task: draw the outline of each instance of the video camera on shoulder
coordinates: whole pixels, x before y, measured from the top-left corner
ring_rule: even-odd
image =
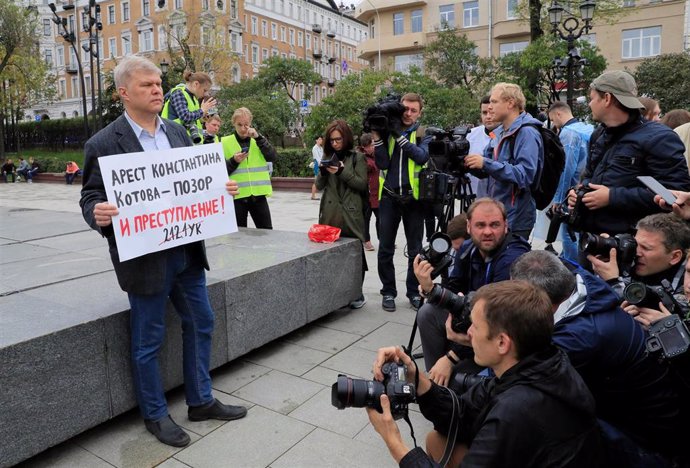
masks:
[[[407,369],[405,365],[388,362],[383,365],[381,370],[384,376],[383,382],[372,380],[355,379],[339,373],[337,382],[332,385],[331,401],[333,406],[341,410],[350,407],[360,408],[365,407],[373,408],[381,413],[380,397],[384,393],[388,396],[392,415],[395,420],[403,418],[407,415],[409,404],[415,401],[416,394],[414,385],[407,382]]]
[[[595,234],[583,232],[580,239],[580,249],[583,253],[598,256],[608,257],[612,248],[616,250],[617,263],[621,275],[627,275],[630,271],[634,263],[636,256],[637,243],[634,237],[629,234],[618,234],[612,237],[603,237]]]
[[[380,134],[385,133],[395,133],[400,134],[404,130],[402,120],[405,111],[405,107],[400,101],[400,95],[390,92],[387,96],[378,101],[378,103],[365,110],[363,114],[363,130],[368,133],[374,131]]]

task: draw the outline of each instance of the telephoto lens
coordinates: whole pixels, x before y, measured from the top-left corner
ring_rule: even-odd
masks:
[[[386,391],[383,383],[374,380],[354,379],[342,374],[338,375],[337,382],[332,385],[332,390],[331,399],[332,405],[339,409],[343,409],[351,407],[361,408],[364,407],[371,407],[381,411],[380,402],[380,396]]]

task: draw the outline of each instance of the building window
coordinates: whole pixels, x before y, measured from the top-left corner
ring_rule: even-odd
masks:
[[[230,16],[232,19],[236,19],[237,17],[237,2],[234,0],[230,0]]]
[[[451,5],[443,5],[439,6],[440,18],[440,23],[442,28],[454,28],[455,24],[454,5],[450,4]]]
[[[264,37],[268,37],[268,24],[266,20],[262,20],[261,25],[261,35]]]
[[[305,41],[306,49],[309,50],[311,49],[311,34],[307,32],[305,37],[306,39]]]
[[[402,13],[394,13],[393,16],[393,34],[396,35],[402,35],[404,32],[404,14]]]
[[[202,10],[204,11],[208,11],[209,9],[209,0],[202,0]]]
[[[286,28],[283,26],[281,26],[280,29],[280,41],[283,42],[287,42],[286,39]]]
[[[623,7],[634,7],[635,5],[635,0],[623,0]]]
[[[46,63],[49,67],[53,67],[54,66],[52,49],[44,49],[44,59]]]
[[[662,30],[661,26],[626,30],[622,31],[622,59],[633,59],[637,58],[655,56],[660,54],[660,48],[661,34]]]
[[[395,56],[395,71],[405,73],[409,72],[410,68],[414,66],[422,70],[424,64],[423,59],[423,55],[419,54],[413,54],[411,55],[401,55]]]
[[[375,18],[372,18],[369,23],[369,31],[371,39],[376,37],[376,27]]]
[[[479,22],[479,10],[478,1],[471,1],[463,3],[463,27],[473,27],[478,26]]]
[[[142,0],[142,12],[143,16],[149,16],[150,14],[150,0]]]
[[[109,58],[112,58],[117,57],[116,40],[116,38],[109,38]]]
[[[269,52],[267,48],[263,48],[262,51],[262,61],[264,61],[268,59],[269,57]]]
[[[109,5],[108,8],[108,24],[115,24],[116,20],[115,11],[115,6],[113,5]]]
[[[174,0],[174,8],[179,10],[183,8],[183,0]]]
[[[290,45],[294,46],[295,44],[295,32],[292,28],[288,30],[288,41]]]
[[[411,33],[422,32],[423,27],[422,16],[423,13],[421,9],[416,10],[412,10],[411,15]]]
[[[517,42],[503,43],[499,45],[499,53],[501,57],[507,55],[511,53],[521,52],[523,50],[528,46],[529,42],[527,41],[521,41]]]
[[[72,77],[71,80],[71,96],[72,98],[76,98],[80,96],[79,91],[78,82],[78,78],[76,77]]]
[[[64,66],[64,47],[62,46],[58,46],[56,50],[56,58],[57,66],[60,67]]]
[[[517,17],[517,12],[518,0],[508,0],[507,3],[507,19],[516,19]]]
[[[127,23],[130,19],[130,9],[129,2],[123,2],[122,5],[122,21]]]
[[[583,34],[580,39],[589,43],[593,46],[596,46],[596,33],[591,33],[589,34]]]
[[[91,76],[86,76],[84,77],[85,91],[87,96],[90,96],[91,94]]]
[[[273,40],[277,40],[277,24],[272,22],[271,25],[271,39]]]
[[[258,45],[252,45],[251,53],[252,51],[251,61],[253,64],[258,65],[259,63],[259,49]]]
[[[251,34],[253,35],[257,35],[258,33],[258,22],[257,17],[253,16],[251,18]]]
[[[303,47],[304,42],[303,39],[303,33],[302,31],[298,31],[297,34],[297,43],[298,47]]]
[[[241,47],[239,41],[239,34],[236,32],[231,32],[231,50],[236,53],[240,53],[241,51]]]
[[[67,97],[66,88],[66,82],[64,79],[60,79],[59,82],[59,94],[61,98],[65,98]]]
[[[141,40],[140,45],[140,51],[149,51],[153,50],[153,33],[150,29],[145,31],[142,31],[140,36]]]
[[[167,49],[167,36],[165,28],[165,26],[159,24],[158,29],[158,42],[159,46],[158,48],[159,50],[163,50]]]
[[[131,54],[132,53],[131,42],[131,36],[129,35],[125,35],[127,36],[122,36],[122,47],[123,55],[126,56]]]
[[[52,31],[51,20],[49,19],[43,19],[42,23],[43,25],[43,35],[46,36],[50,36],[52,35]]]
[[[235,66],[232,67],[232,78],[233,82],[238,83],[240,82],[240,71],[239,67],[235,65]]]

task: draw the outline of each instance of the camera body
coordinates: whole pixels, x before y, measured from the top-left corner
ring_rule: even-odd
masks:
[[[568,209],[567,199],[557,204],[555,204],[545,213],[550,220],[548,232],[545,241],[549,245],[556,240],[560,226],[564,223],[568,226],[568,231],[570,238],[574,241],[576,240],[575,231],[581,229],[583,218],[587,210],[583,202],[583,196],[587,193],[593,190],[586,185],[583,185],[576,190],[576,203],[572,209]]]
[[[203,136],[203,144],[211,144],[215,143],[215,135],[205,134]]]
[[[369,407],[381,412],[380,397],[384,393],[388,396],[392,415],[395,420],[405,417],[408,411],[409,403],[414,402],[416,393],[414,385],[407,382],[407,369],[405,365],[387,361],[381,368],[384,378],[382,382],[359,379],[353,379],[342,374],[338,375],[337,382],[332,385],[331,399],[332,405],[339,409],[344,409],[350,407]]]
[[[595,234],[583,232],[580,239],[580,249],[584,254],[598,255],[608,257],[611,248],[616,249],[619,270],[623,275],[629,273],[635,260],[636,256],[637,243],[634,237],[629,234],[618,234],[612,237],[603,237]]]
[[[405,109],[404,105],[400,101],[400,96],[394,93],[390,93],[376,104],[365,110],[363,114],[363,130],[368,133],[374,131],[381,133],[389,133],[400,134],[404,130],[402,120]]]
[[[450,253],[452,246],[452,242],[450,238],[447,234],[440,232],[436,232],[431,236],[429,244],[419,252],[420,260],[424,260],[429,262],[433,268],[431,275],[432,279],[436,277],[448,268],[452,261]]]
[[[426,298],[429,303],[449,311],[451,315],[451,327],[454,332],[466,334],[471,324],[471,309],[474,292],[470,292],[465,297],[454,293],[450,290],[437,285],[433,288],[431,292]]]
[[[483,381],[492,378],[487,376],[483,376],[458,372],[450,382],[448,387],[452,390],[459,394],[463,394],[472,387],[477,384]]]
[[[646,348],[651,353],[656,353],[660,352],[663,359],[670,359],[686,353],[690,346],[690,334],[686,325],[679,315],[674,314],[654,322],[649,328],[649,337],[646,342]]]
[[[192,140],[194,144],[198,144],[202,142],[202,136],[198,127],[193,123],[186,125],[186,129],[187,129],[191,139]]]
[[[668,284],[668,288],[661,286],[649,286],[644,283],[635,281],[626,286],[623,293],[623,297],[625,301],[640,308],[658,309],[660,301],[672,314],[682,314],[688,311],[684,311],[682,306],[677,302],[673,296],[672,288]]]
[[[445,130],[435,127],[428,127],[425,134],[434,138],[428,144],[430,158],[432,159],[437,170],[460,175],[465,173],[464,159],[469,154],[470,146],[467,136],[470,130],[469,126],[458,126],[449,130]]]

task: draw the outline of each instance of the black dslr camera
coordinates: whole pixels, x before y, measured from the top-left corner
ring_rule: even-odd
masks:
[[[405,111],[405,107],[400,101],[400,96],[394,93],[390,93],[375,105],[365,110],[363,114],[363,130],[368,133],[374,131],[380,133],[387,133],[399,135],[404,130],[402,120]]]
[[[586,254],[599,255],[607,258],[612,248],[616,249],[618,268],[622,275],[628,274],[636,258],[636,253],[637,243],[634,237],[629,234],[618,234],[612,237],[603,237],[595,234],[583,232],[580,239],[580,250]]]
[[[338,375],[337,382],[333,384],[331,397],[332,405],[339,409],[354,407],[358,408],[369,407],[381,412],[380,397],[384,393],[388,396],[392,415],[395,420],[405,417],[407,413],[409,403],[415,402],[415,386],[407,382],[407,369],[405,365],[388,362],[383,365],[381,370],[384,376],[383,382],[372,380],[354,379],[342,374]]]
[[[433,136],[433,140],[429,142],[430,168],[426,168],[421,171],[419,176],[420,188],[420,200],[434,203],[447,201],[449,195],[458,181],[466,172],[464,161],[469,152],[470,144],[466,137],[469,131],[469,127],[463,126],[459,126],[447,131],[434,127],[427,128],[425,134]]]
[[[492,378],[487,376],[483,376],[458,372],[450,382],[448,387],[452,390],[459,394],[465,393],[470,388],[479,383],[483,381]]]
[[[547,244],[551,244],[556,240],[561,224],[564,223],[568,226],[568,234],[573,241],[576,241],[575,231],[580,230],[582,225],[583,218],[587,210],[582,200],[585,194],[593,190],[586,185],[583,185],[576,190],[576,202],[572,210],[568,208],[567,198],[559,204],[555,204],[545,213],[550,220],[548,232],[545,241]]]
[[[448,310],[451,315],[451,327],[454,332],[466,334],[471,324],[471,308],[474,291],[465,296],[461,296],[452,292],[451,290],[444,288],[437,284],[427,297],[427,302],[431,304],[442,308]]]
[[[450,238],[447,234],[440,232],[436,232],[431,236],[429,244],[419,252],[420,260],[426,260],[432,265],[433,269],[431,274],[431,278],[435,278],[446,270],[452,261],[450,253],[452,246],[452,242]]]
[[[194,144],[198,144],[202,142],[202,136],[200,132],[198,127],[193,123],[185,125],[187,130],[188,130],[190,137]]]

